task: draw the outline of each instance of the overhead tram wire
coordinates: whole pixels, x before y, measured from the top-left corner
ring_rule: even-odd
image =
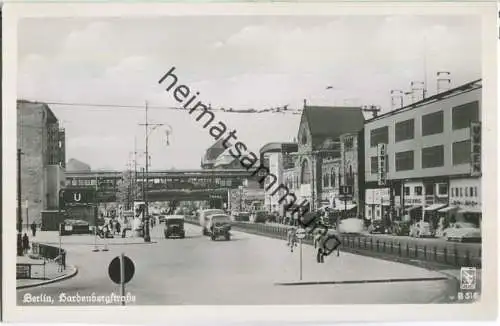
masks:
[[[122,109],[135,110],[143,110],[143,108],[139,105],[104,104],[100,103],[82,103],[70,102],[48,101],[42,101],[38,100],[32,102],[44,103],[48,105],[52,105],[59,106],[63,109],[69,109],[69,107],[80,107],[86,110],[93,110],[98,111]],[[268,113],[279,114],[301,114],[303,109],[289,109],[288,105],[266,109],[252,109],[214,108],[209,106],[209,111],[213,111],[225,113],[254,114]],[[169,106],[150,106],[149,109],[156,110],[188,111],[190,109],[188,108]]]

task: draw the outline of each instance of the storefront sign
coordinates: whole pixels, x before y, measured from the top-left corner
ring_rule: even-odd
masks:
[[[381,143],[383,144],[378,144],[378,185],[381,186],[386,184],[386,173],[387,171],[385,170],[386,166],[386,144]]]
[[[416,206],[421,205],[423,204],[423,200],[422,197],[417,197],[405,196],[404,199],[404,205],[407,206]]]
[[[471,176],[481,176],[481,122],[471,122],[470,130],[471,144]]]

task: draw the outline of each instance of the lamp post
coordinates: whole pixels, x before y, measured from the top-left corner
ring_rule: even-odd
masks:
[[[146,101],[145,110],[145,123],[140,125],[145,127],[145,156],[146,154],[145,163],[145,183],[143,192],[144,200],[144,211],[143,215],[145,220],[144,227],[145,228],[144,233],[144,241],[149,242],[151,241],[149,229],[149,214],[147,193],[148,189],[149,156],[148,144],[149,142],[149,137],[152,131],[161,126],[164,126],[165,124],[148,123],[148,104]],[[149,127],[153,127],[150,131]],[[167,139],[167,145],[168,143],[168,137]]]

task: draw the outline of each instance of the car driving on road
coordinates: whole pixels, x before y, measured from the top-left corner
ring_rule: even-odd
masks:
[[[164,234],[165,238],[176,237],[184,238],[185,236],[184,221],[184,216],[182,215],[170,215],[165,217],[165,223]]]
[[[198,215],[199,223],[202,228],[202,234],[204,235],[208,235],[207,225],[208,219],[209,216],[215,214],[225,214],[223,210],[219,209],[207,209],[205,210],[199,210]]]
[[[208,216],[208,221],[207,225],[208,233],[211,238],[211,240],[215,240],[220,237],[224,237],[226,241],[229,241],[231,236],[230,233],[231,227],[231,223],[230,216],[223,214],[214,214]]]

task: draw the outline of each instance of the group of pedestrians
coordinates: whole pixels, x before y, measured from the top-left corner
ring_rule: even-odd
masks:
[[[341,241],[338,235],[338,231],[334,229],[330,229],[324,224],[322,219],[320,218],[317,225],[313,232],[313,243],[314,247],[317,251],[316,257],[318,263],[324,263],[324,258],[332,253],[336,251],[337,256],[339,256],[339,249]],[[294,247],[297,246],[297,237],[296,235],[298,228],[297,226],[293,226],[288,229],[287,236],[287,246],[290,246],[292,253]]]

